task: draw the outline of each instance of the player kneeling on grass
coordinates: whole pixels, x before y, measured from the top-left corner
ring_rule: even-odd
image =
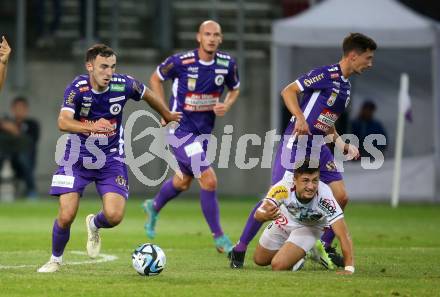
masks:
[[[342,211],[334,197],[330,188],[320,180],[320,173],[318,164],[314,164],[313,160],[307,159],[297,163],[290,183],[285,180],[278,183],[272,187],[261,205],[255,213],[255,219],[261,222],[273,220],[265,229],[256,248],[254,255],[254,262],[258,265],[264,266],[271,265],[273,270],[298,270],[302,268],[307,252],[311,252],[319,262],[319,250],[315,249],[315,244],[320,238],[326,226],[331,226],[339,240],[344,258],[345,269],[337,273],[344,274],[352,274],[354,270],[354,264],[352,244]],[[326,261],[320,261],[324,266]]]

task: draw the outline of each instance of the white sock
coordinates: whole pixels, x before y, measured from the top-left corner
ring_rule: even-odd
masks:
[[[96,231],[98,230],[97,226],[95,225],[94,220],[95,217],[94,217],[90,220],[89,225],[91,230],[95,232]]]
[[[53,255],[51,255],[50,261],[53,262],[62,263],[62,255],[58,257]]]

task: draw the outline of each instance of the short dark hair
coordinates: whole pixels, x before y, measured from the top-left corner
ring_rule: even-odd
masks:
[[[343,49],[344,56],[348,54],[350,52],[354,50],[360,53],[366,52],[368,50],[373,50],[373,51],[377,49],[377,45],[375,41],[371,38],[361,33],[350,33],[349,35],[344,38],[342,47]]]
[[[295,162],[294,167],[294,176],[297,177],[300,175],[305,174],[312,174],[320,171],[319,165],[319,161],[314,159],[306,158]]]
[[[18,96],[14,98],[11,103],[11,106],[13,106],[19,103],[24,103],[22,104],[28,105],[28,99],[27,101],[26,97],[22,96]]]
[[[87,50],[86,55],[86,62],[90,62],[94,60],[95,60],[98,55],[105,57],[109,57],[115,55],[116,57],[116,53],[113,50],[113,49],[108,46],[104,44],[96,44]]]

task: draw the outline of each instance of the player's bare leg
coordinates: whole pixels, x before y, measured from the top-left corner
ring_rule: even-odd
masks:
[[[255,250],[253,257],[254,263],[260,266],[265,266],[270,265],[273,258],[278,251],[279,250],[270,250],[263,247],[259,244],[258,244]]]
[[[224,234],[220,224],[220,215],[218,202],[217,197],[217,178],[215,173],[213,169],[209,167],[201,173],[201,175],[198,180],[201,188],[200,193],[200,199],[202,211],[214,238],[216,248],[218,252],[223,253],[229,253],[232,249],[232,244],[228,236]]]
[[[52,236],[52,255],[49,261],[37,270],[39,272],[49,273],[58,271],[62,262],[62,257],[65,248],[70,237],[70,227],[74,220],[79,206],[79,193],[68,193],[60,195],[59,200],[59,210],[57,218],[54,223],[53,227]]]
[[[296,245],[290,242],[285,242],[278,252],[274,256],[271,262],[272,270],[276,271],[287,270],[292,270],[293,267],[295,267],[295,271],[302,268],[303,260],[306,254],[304,250]],[[301,265],[296,265],[299,261]]]

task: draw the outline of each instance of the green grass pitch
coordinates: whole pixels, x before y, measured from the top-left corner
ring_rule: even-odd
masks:
[[[69,264],[62,266],[61,271],[53,274],[37,274],[36,269],[47,261],[50,255],[51,231],[58,205],[55,199],[35,202],[20,202],[9,204],[0,204],[0,296],[45,296],[49,297],[86,296],[127,296],[131,297],[182,296],[302,296],[440,296],[440,205],[405,204],[394,210],[384,204],[350,203],[345,215],[354,241],[356,266],[356,273],[351,276],[339,276],[333,271],[326,271],[315,263],[308,263],[301,272],[272,272],[269,267],[259,267],[252,263],[252,255],[256,240],[251,243],[243,270],[230,270],[226,255],[217,253],[200,209],[198,200],[190,197],[181,197],[168,204],[159,217],[157,238],[152,241],[145,238],[143,229],[144,217],[140,207],[141,200],[131,198],[128,203],[125,218],[121,225],[112,230],[102,230],[102,254],[116,256],[116,260],[99,263],[86,263],[90,260],[84,255],[86,239],[84,219],[88,213],[96,213],[100,207],[100,201],[95,198],[83,198],[77,218],[72,227],[70,240],[63,259]],[[138,245],[145,242],[152,242],[162,247],[167,255],[167,266],[160,276],[146,278],[138,275],[131,266],[131,252]],[[249,211],[256,199],[234,198],[220,199],[222,223],[224,229],[234,242],[238,239]]]

